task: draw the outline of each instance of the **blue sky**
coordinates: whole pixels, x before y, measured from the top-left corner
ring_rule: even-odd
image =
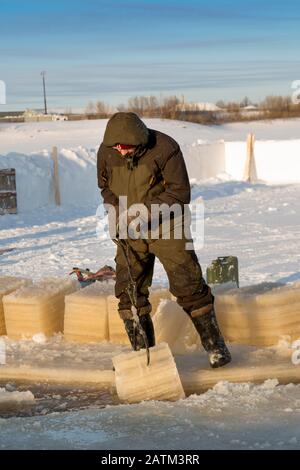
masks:
[[[0,109],[23,109],[27,107],[42,107],[42,92],[40,72],[46,70],[49,107],[84,107],[91,100],[102,100],[115,105],[127,101],[129,96],[153,94],[157,96],[182,95],[189,101],[210,101],[240,99],[246,95],[256,101],[269,94],[291,94],[291,82],[300,78],[300,2],[293,0],[253,1],[249,2],[226,0],[197,1],[193,0],[163,0],[0,0],[0,79],[7,83],[7,105]]]

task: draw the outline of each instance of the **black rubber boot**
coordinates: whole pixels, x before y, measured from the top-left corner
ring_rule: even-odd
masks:
[[[127,334],[133,349],[137,351],[146,348],[145,342],[143,337],[134,324],[134,319],[124,319],[124,323]],[[148,342],[148,346],[151,347],[155,345],[155,337],[153,323],[150,314],[144,314],[139,317],[140,323],[146,335]]]
[[[212,310],[208,312],[198,316],[190,316],[200,336],[202,344],[204,348],[207,352],[209,357],[209,361],[212,368],[216,368],[221,367],[231,362],[231,355],[226,345],[218,325],[214,309],[213,307]]]

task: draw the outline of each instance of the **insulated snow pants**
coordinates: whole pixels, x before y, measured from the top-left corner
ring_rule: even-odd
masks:
[[[167,274],[169,281],[170,291],[177,299],[178,304],[189,314],[194,311],[201,311],[201,309],[213,303],[213,297],[210,289],[203,278],[201,268],[194,250],[186,250],[186,239],[177,239],[135,240],[129,239],[126,241],[130,244],[129,257],[132,275],[137,284],[137,305],[140,315],[148,313],[152,310],[148,299],[149,295],[149,291],[152,281],[155,258],[156,257],[160,260]],[[116,278],[115,293],[117,298],[119,298],[119,312],[122,319],[127,318],[130,313],[131,303],[126,290],[128,283],[128,268],[122,251],[118,246],[116,257]]]

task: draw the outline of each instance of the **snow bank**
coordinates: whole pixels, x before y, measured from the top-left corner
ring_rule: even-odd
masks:
[[[55,201],[54,197],[53,174],[53,163],[50,151],[44,150],[38,153],[33,153],[25,154],[12,152],[4,156],[0,155],[0,168],[16,168],[16,174],[17,200],[19,212],[32,211],[43,206],[54,205]],[[97,186],[96,171],[96,148],[89,151],[81,146],[74,149],[60,149],[59,154],[59,182],[62,205],[71,204],[97,204],[99,201],[99,191]]]
[[[198,180],[204,180],[215,177],[226,172],[225,144],[224,141],[210,142],[202,141],[198,138],[197,142],[192,143],[192,145],[186,145],[182,148],[186,163],[189,177]]]
[[[186,146],[184,153],[190,178],[194,178],[199,181],[211,178],[215,178],[227,174],[231,179],[239,181],[243,180],[244,172],[246,164],[247,152],[247,148],[246,141],[230,141],[226,142],[222,141],[207,143],[199,140],[191,146]],[[258,180],[273,184],[276,183],[300,183],[300,140],[259,140],[255,142],[254,151],[254,155],[257,177]]]
[[[19,212],[32,211],[44,206],[54,205],[53,168],[51,149],[55,144],[59,151],[59,179],[62,205],[98,205],[101,200],[97,185],[96,162],[97,149],[102,139],[107,120],[101,120],[92,122],[37,123],[14,126],[3,126],[1,130],[0,153],[0,168],[16,168],[17,195]],[[200,182],[213,178],[223,178],[227,174],[227,179],[242,180],[246,161],[246,134],[252,131],[258,139],[255,144],[255,159],[258,179],[270,183],[281,183],[300,182],[300,141],[297,137],[298,120],[290,123],[278,122],[272,126],[268,124],[230,125],[205,127],[196,124],[154,119],[145,121],[149,127],[158,129],[174,137],[179,143],[182,149],[190,178]],[[286,140],[264,140],[278,138]]]

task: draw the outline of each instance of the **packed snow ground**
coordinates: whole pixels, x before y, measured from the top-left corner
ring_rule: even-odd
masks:
[[[249,384],[219,384],[212,390],[200,396],[193,396],[176,403],[144,403],[129,406],[121,405],[40,416],[0,419],[0,447],[5,448],[149,448],[157,449],[244,448],[300,448],[300,386],[279,386],[272,381],[260,386]],[[235,255],[239,257],[241,286],[266,281],[292,281],[300,279],[299,267],[300,251],[300,185],[285,185],[247,184],[222,178],[193,184],[193,200],[202,196],[205,206],[205,241],[203,249],[196,251],[204,270],[211,260],[222,255]],[[90,267],[93,271],[105,264],[114,265],[114,246],[105,230],[105,221],[100,211],[96,212],[100,199],[96,186],[91,200],[90,189],[80,185],[80,180],[72,181],[72,165],[65,170],[70,172],[69,187],[64,189],[69,195],[68,203],[58,208],[46,203],[32,211],[29,206],[37,207],[34,187],[28,187],[26,200],[19,215],[0,217],[0,248],[14,248],[14,250],[0,255],[0,274],[27,276],[36,279],[49,275],[66,276],[73,266]],[[96,185],[95,170],[95,150],[101,139],[106,122],[102,121],[68,123],[44,123],[25,125],[4,125],[0,130],[0,167],[6,167],[8,153],[22,153],[25,173],[32,152],[49,154],[52,145],[59,145],[67,155],[81,160],[83,180]],[[164,121],[146,122],[149,126],[155,127],[174,136],[184,148],[190,148],[199,138],[207,141],[226,140],[244,140],[247,133],[252,132],[264,139],[297,139],[299,134],[299,120],[268,123],[239,124],[214,127],[204,127],[193,124]],[[166,285],[167,281],[161,265],[157,261],[153,282]],[[41,172],[37,176],[37,189],[48,170],[41,162]],[[80,146],[90,149],[89,153],[73,154],[71,148]]]
[[[204,270],[211,260],[224,255],[235,255],[239,257],[241,286],[266,281],[291,281],[300,279],[299,267],[300,251],[300,185],[278,186],[254,185],[238,182],[215,182],[208,184],[200,184],[193,187],[193,198],[203,196],[205,208],[204,248],[197,252]],[[14,248],[13,251],[2,254],[0,258],[0,274],[27,276],[38,280],[45,275],[66,276],[73,266],[89,267],[93,271],[105,264],[114,265],[115,247],[105,230],[106,224],[104,218],[96,215],[97,205],[82,206],[76,204],[57,208],[45,207],[34,211],[12,216],[1,216],[0,248]],[[157,261],[154,281],[165,285],[167,280],[161,265]]]

